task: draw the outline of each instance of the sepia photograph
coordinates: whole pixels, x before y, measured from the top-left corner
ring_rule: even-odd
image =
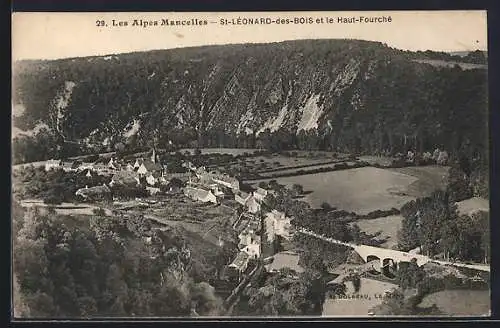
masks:
[[[12,97],[11,120],[12,169],[11,202],[12,250],[12,315],[13,320],[152,319],[322,318],[374,318],[487,317],[491,316],[488,83],[487,11],[148,12],[12,12]]]

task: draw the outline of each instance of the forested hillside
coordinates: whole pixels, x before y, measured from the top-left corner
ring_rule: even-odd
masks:
[[[16,317],[42,318],[179,316],[202,315],[219,315],[223,313],[222,300],[214,293],[214,289],[208,282],[214,280],[217,275],[217,266],[228,260],[223,253],[207,249],[196,248],[184,230],[173,229],[164,231],[152,229],[148,221],[141,217],[136,217],[125,220],[120,217],[101,217],[98,212],[92,217],[59,215],[54,212],[32,211],[25,212],[18,204],[13,203],[13,241],[16,253],[13,263],[14,275],[14,300]]]
[[[22,162],[67,155],[110,149],[123,145],[130,149],[153,146],[208,146],[319,149],[369,153],[406,151],[409,146],[421,151],[442,147],[452,153],[464,150],[470,158],[484,158],[487,148],[487,69],[463,69],[456,65],[452,67],[437,67],[415,60],[421,58],[459,61],[460,57],[440,53],[399,51],[380,43],[352,40],[302,40],[278,43],[197,47],[126,54],[47,61],[24,61],[16,63],[14,69],[14,126],[19,135],[14,141],[15,162]],[[461,61],[482,64],[486,62],[485,53],[474,52]]]

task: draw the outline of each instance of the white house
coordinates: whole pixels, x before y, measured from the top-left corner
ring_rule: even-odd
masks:
[[[45,166],[45,171],[49,171],[61,167],[62,163],[60,160],[55,160],[51,159],[51,160],[46,161]]]
[[[147,174],[146,181],[149,185],[154,186],[158,181],[158,179],[151,173],[150,172],[148,176]]]
[[[291,218],[286,217],[284,213],[274,210],[272,212],[268,212],[265,217],[264,222],[266,227],[267,237],[269,241],[273,241],[276,235],[284,237],[285,239],[289,239],[291,236],[290,229],[291,231]]]
[[[250,259],[249,255],[245,252],[239,252],[233,262],[227,267],[234,270],[238,273],[240,274],[246,270],[248,266],[248,263]]]
[[[242,247],[249,245],[253,243],[260,243],[260,236],[255,233],[253,229],[246,229],[240,233],[238,237],[239,239],[239,244]]]
[[[218,185],[217,184],[213,184],[209,186],[213,194],[217,197],[223,197],[225,195],[223,191],[219,189]]]
[[[247,200],[245,204],[245,205],[250,213],[254,214],[259,212],[261,208],[261,207],[260,203],[256,200],[254,196],[251,195]]]
[[[134,163],[133,165],[134,169],[138,169],[141,165],[142,163],[143,165],[144,159],[142,158],[137,158]]]
[[[264,200],[268,193],[268,191],[262,188],[258,187],[256,191],[253,192],[253,194],[254,198],[259,202],[262,202]]]
[[[254,258],[255,259],[259,257],[260,257],[261,251],[260,243],[251,243],[243,248],[242,251],[248,254],[250,258]]]
[[[184,187],[184,194],[188,197],[196,201],[200,201],[205,203],[208,202],[217,203],[217,199],[215,195],[210,191],[205,190],[197,188],[190,187],[186,187],[185,189]]]
[[[132,164],[128,163],[126,167],[126,170],[129,171],[134,171],[134,166]]]
[[[113,158],[111,158],[107,165],[109,166],[107,167],[114,170],[118,169],[117,168],[116,164]]]
[[[239,193],[235,193],[235,200],[240,204],[244,206],[245,206],[247,202],[251,195],[249,193],[241,192],[237,192]]]

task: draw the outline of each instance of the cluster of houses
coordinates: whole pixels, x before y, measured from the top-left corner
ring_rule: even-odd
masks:
[[[231,275],[240,277],[247,269],[251,260],[255,260],[261,256],[263,239],[261,235],[263,222],[265,227],[265,241],[272,244],[278,235],[288,240],[291,236],[291,227],[290,218],[286,217],[284,213],[274,210],[266,213],[262,213],[262,204],[267,195],[272,192],[260,187],[252,192],[246,192],[241,190],[239,181],[235,178],[214,170],[209,171],[204,167],[195,168],[191,163],[186,163],[186,167],[193,172],[193,176],[189,180],[187,185],[183,191],[186,196],[195,201],[217,204],[229,197],[233,197],[236,202],[244,208],[244,211],[232,227],[238,232],[239,243],[238,244],[239,252],[233,261],[228,266],[230,276]]]
[[[184,194],[188,197],[195,201],[200,201],[205,203],[209,202],[215,204],[219,203],[224,199],[239,192],[240,192],[240,182],[235,178],[219,172],[217,171],[207,171],[205,167],[195,168],[190,162],[186,166],[191,170],[192,174],[189,179],[188,184],[184,189]]]
[[[73,172],[85,174],[89,179],[89,184],[91,184],[90,178],[97,175],[111,177],[110,182],[106,185],[102,185],[82,188],[76,191],[76,195],[86,200],[105,198],[112,191],[108,188],[117,185],[122,185],[130,187],[135,187],[144,186],[151,196],[159,192],[161,186],[168,186],[172,178],[188,178],[192,173],[167,173],[167,165],[161,165],[154,150],[151,158],[138,158],[133,161],[128,162],[114,158],[110,158],[105,160],[101,159],[92,163],[88,163],[79,161],[69,162],[64,162],[60,160],[50,160],[45,163],[45,171],[61,169],[67,172]],[[170,186],[171,190],[176,186]]]
[[[261,256],[263,242],[267,242],[271,246],[278,236],[288,240],[292,237],[290,218],[283,213],[275,210],[266,213],[263,220],[264,227],[262,227],[261,222],[259,217],[247,212],[245,217],[249,218],[245,222],[243,229],[241,228],[238,236],[239,240],[238,247],[240,251],[232,262],[228,267],[230,275],[240,277],[246,271],[251,260],[255,260]],[[261,234],[263,228],[264,228],[264,234]]]
[[[147,159],[139,158],[132,162],[126,162],[111,158],[105,161],[90,163],[79,162],[67,163],[57,160],[46,161],[45,170],[62,169],[66,171],[85,173],[86,176],[91,177],[97,175],[111,176],[111,181],[107,184],[82,188],[76,191],[76,195],[84,199],[105,199],[111,197],[111,187],[118,184],[132,187],[145,185],[147,191],[152,195],[160,191],[161,186],[169,185],[169,181],[174,177],[187,180],[187,184],[182,190],[184,195],[195,201],[217,204],[228,198],[233,199],[238,204],[242,206],[244,210],[237,222],[239,227],[233,226],[238,233],[239,243],[238,247],[240,251],[228,268],[240,276],[247,268],[250,260],[259,258],[261,255],[263,242],[272,243],[278,235],[289,240],[291,227],[290,220],[284,213],[274,210],[262,214],[262,204],[265,198],[271,191],[259,187],[254,192],[247,192],[240,190],[240,182],[235,178],[215,170],[208,170],[204,167],[196,168],[191,162],[187,162],[182,165],[188,169],[188,173],[167,173],[167,165],[160,164],[153,151],[152,157]],[[264,224],[265,236],[261,236],[262,224]],[[179,185],[176,191],[180,191]]]

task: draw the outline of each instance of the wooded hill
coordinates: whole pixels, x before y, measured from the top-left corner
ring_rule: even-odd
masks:
[[[435,59],[457,61],[460,57],[442,53],[401,51],[376,42],[353,40],[301,40],[266,44],[249,44],[197,47],[48,61],[21,61],[14,64],[14,104],[23,104],[23,113],[14,113],[15,127],[32,133],[14,140],[15,161],[20,162],[112,148],[119,144],[132,148],[142,146],[166,146],[172,142],[174,146],[233,146],[303,149],[327,149],[352,152],[406,151],[409,146],[421,152],[439,147],[453,153],[464,148],[470,158],[484,157],[488,147],[487,114],[487,70],[479,68],[465,70],[456,65],[452,67],[439,67],[416,61],[416,59]],[[461,61],[485,64],[485,53],[475,52]]]

